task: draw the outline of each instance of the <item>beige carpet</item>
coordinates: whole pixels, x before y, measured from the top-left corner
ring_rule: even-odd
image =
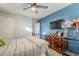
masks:
[[[59,53],[52,49],[49,49],[48,53],[50,57],[51,56],[61,56],[63,55]]]
[[[49,56],[63,56],[61,53],[58,53],[58,52],[50,48],[48,51],[48,54]],[[74,53],[69,51],[65,51],[66,54],[70,56],[79,56],[79,54]],[[65,55],[64,56],[65,56]]]

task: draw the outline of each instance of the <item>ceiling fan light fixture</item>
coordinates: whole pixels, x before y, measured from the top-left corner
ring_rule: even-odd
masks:
[[[31,8],[33,12],[36,12],[37,10],[36,6],[32,6],[32,8]]]
[[[38,8],[45,9],[49,8],[48,7],[48,6],[39,5],[36,3],[30,3],[30,6],[26,8],[22,9],[24,10],[28,10],[27,9],[31,8],[32,11],[36,13],[38,13],[38,9],[37,11]]]

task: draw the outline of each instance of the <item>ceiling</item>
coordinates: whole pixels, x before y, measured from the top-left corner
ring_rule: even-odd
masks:
[[[28,7],[29,6],[28,3],[0,3],[0,11],[3,12],[16,14],[21,15],[27,16],[39,19],[49,15],[50,14],[55,12],[71,4],[69,3],[36,3],[39,5],[43,5],[48,6],[48,9],[38,9],[38,13],[37,14],[35,13],[30,9],[23,11],[24,6],[25,7]]]

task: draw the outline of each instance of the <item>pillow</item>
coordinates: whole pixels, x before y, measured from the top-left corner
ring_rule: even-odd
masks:
[[[4,39],[0,39],[0,46],[4,46],[5,44],[5,40]]]

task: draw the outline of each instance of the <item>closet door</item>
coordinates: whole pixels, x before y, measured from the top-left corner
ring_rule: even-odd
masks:
[[[3,37],[7,37],[7,38],[12,36],[14,24],[12,19],[6,16],[0,16],[0,35]]]

